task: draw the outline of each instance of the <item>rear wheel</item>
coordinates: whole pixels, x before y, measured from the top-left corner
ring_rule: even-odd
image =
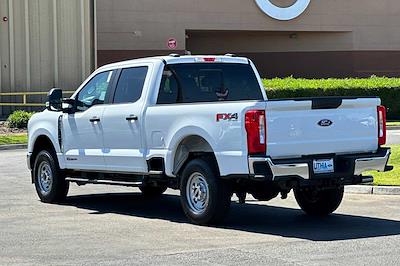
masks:
[[[147,197],[156,197],[160,196],[167,190],[167,186],[165,185],[152,186],[148,185],[143,185],[145,186],[140,186],[139,188],[144,196]]]
[[[40,152],[39,152],[36,158],[33,170],[35,187],[39,197],[42,202],[51,203],[59,202],[65,200],[67,194],[69,189],[69,182],[65,181],[65,177],[59,168],[54,154],[51,152],[45,150]]]
[[[202,225],[219,223],[225,218],[229,210],[231,202],[231,191],[229,183],[219,177],[217,171],[213,165],[202,159],[194,159],[186,165],[182,173],[180,190],[181,196],[181,204],[186,215],[193,223]]]
[[[313,190],[308,191],[302,190],[295,190],[294,192],[297,202],[301,208],[304,212],[310,215],[319,216],[325,216],[330,214],[334,212],[338,208],[342,201],[344,192],[344,187],[337,188],[317,191]]]

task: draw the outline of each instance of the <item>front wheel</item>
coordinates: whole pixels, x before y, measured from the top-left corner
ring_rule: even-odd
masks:
[[[342,201],[344,193],[344,187],[339,187],[341,188],[337,188],[317,191],[313,190],[306,191],[304,190],[295,190],[294,192],[296,200],[299,205],[304,212],[310,215],[319,216],[325,216],[330,214],[334,212],[338,208]]]
[[[48,151],[44,150],[44,151],[39,152],[36,158],[33,170],[35,187],[38,195],[41,201],[47,203],[52,203],[64,201],[69,189],[69,182],[65,181],[65,177],[59,168],[54,154]]]
[[[219,178],[216,170],[212,163],[210,163],[202,159],[194,159],[186,165],[182,173],[180,190],[181,196],[181,204],[186,215],[193,223],[201,225],[211,224],[215,224],[223,221],[229,210],[231,202],[231,191],[229,183]]]

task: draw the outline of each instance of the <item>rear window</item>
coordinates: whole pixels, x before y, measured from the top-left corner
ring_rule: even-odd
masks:
[[[115,92],[114,99],[113,103],[117,104],[120,103],[132,103],[137,101],[141,96],[148,69],[148,67],[136,67],[134,68],[123,69],[120,76]]]
[[[250,65],[225,63],[196,63],[192,64],[181,64],[169,65],[165,67],[161,84],[158,100],[158,104],[185,103],[207,102],[230,101],[263,100],[263,96],[257,79],[253,70]]]

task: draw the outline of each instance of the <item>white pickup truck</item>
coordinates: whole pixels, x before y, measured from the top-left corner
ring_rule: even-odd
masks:
[[[293,188],[297,202],[306,213],[313,215],[327,215],[335,211],[342,201],[344,185],[372,182],[372,177],[361,175],[368,170],[388,171],[393,167],[387,166],[391,149],[382,147],[386,140],[386,111],[379,98],[352,97],[268,100],[260,76],[250,59],[232,56],[187,56],[171,55],[122,62],[104,66],[95,71],[77,90],[71,98],[63,99],[61,89],[50,90],[46,110],[33,116],[29,123],[28,166],[32,173],[32,181],[41,200],[48,203],[65,200],[71,181],[79,184],[103,184],[139,187],[145,196],[160,196],[167,188],[180,189],[182,208],[191,222],[199,224],[209,224],[221,222],[228,212],[234,192],[243,203],[247,192],[260,200],[269,200],[281,194],[284,199]]]

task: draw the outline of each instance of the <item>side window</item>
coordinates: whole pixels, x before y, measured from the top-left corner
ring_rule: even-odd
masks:
[[[115,92],[114,99],[113,103],[117,104],[120,103],[132,103],[137,101],[141,96],[144,84],[148,70],[148,67],[137,67],[133,68],[123,69],[120,76]]]
[[[166,69],[163,73],[162,79],[159,92],[157,103],[160,104],[172,104],[177,103],[178,93],[178,83],[171,71],[167,70]]]
[[[84,111],[93,106],[100,104],[104,104],[105,99],[108,88],[112,77],[113,71],[103,72],[98,74],[89,81],[83,88],[79,93],[77,99],[78,100],[77,109],[79,111]]]

